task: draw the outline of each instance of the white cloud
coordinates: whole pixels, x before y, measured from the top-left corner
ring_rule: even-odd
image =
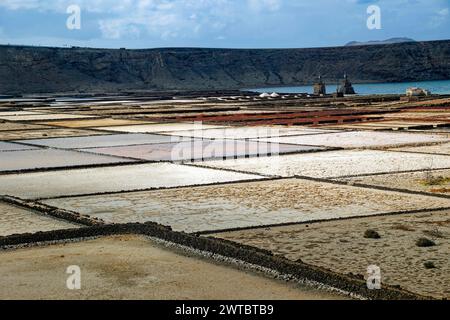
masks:
[[[49,0],[45,1],[39,0],[0,0],[0,6],[12,10],[29,10],[33,9],[41,11],[64,12],[69,5],[79,5],[84,10],[90,12],[102,13],[125,12],[136,5],[136,3],[146,2],[143,0],[123,0],[119,1],[115,0]]]
[[[449,8],[443,8],[445,9],[438,10],[434,16],[432,16],[431,21],[430,19],[429,26],[432,28],[437,28],[441,26],[448,18],[449,14]]]
[[[0,0],[0,6],[10,10],[32,10],[56,12],[64,14],[69,5],[78,4],[83,12],[100,14],[97,23],[104,38],[111,39],[118,39],[130,36],[137,37],[144,34],[165,39],[169,39],[177,36],[187,38],[203,33],[207,34],[222,31],[242,11],[237,8],[242,5],[241,0],[123,0],[119,1],[113,0],[50,0],[46,1],[34,0]],[[264,0],[273,10],[276,0]]]
[[[449,14],[449,8],[444,8],[446,9],[443,9],[439,11],[438,10],[438,15],[443,16],[448,16]]]
[[[4,0],[0,2],[0,6],[4,7],[11,10],[26,9],[34,9],[39,8],[40,5],[38,0]]]
[[[263,11],[274,12],[280,10],[280,9],[282,5],[282,0],[248,0],[249,7],[250,7],[252,11],[259,12]]]
[[[203,33],[209,34],[221,31],[226,28],[235,11],[230,12],[233,8],[234,1],[226,0],[174,0],[170,2],[162,0],[142,0],[138,1],[131,1],[131,6],[126,10],[126,14],[119,14],[119,17],[110,18],[106,17],[99,22],[100,28],[104,37],[117,39],[130,35],[145,34],[165,40],[176,38],[176,37],[187,38],[195,37]]]
[[[115,20],[111,20],[107,22],[103,21],[99,21],[99,27],[101,31],[104,38],[107,39],[120,39],[125,36],[129,37],[138,38],[140,35],[140,29],[135,25],[124,23],[119,19]]]

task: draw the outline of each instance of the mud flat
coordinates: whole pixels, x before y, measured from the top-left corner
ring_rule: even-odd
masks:
[[[225,158],[232,159],[239,157],[264,156],[272,155],[321,151],[325,150],[325,148],[309,146],[303,146],[252,141],[236,140],[210,140],[182,141],[189,138],[183,138],[179,143],[174,142],[179,139],[173,138],[174,143],[155,144],[145,145],[125,146],[106,148],[102,148],[80,149],[81,151],[116,156],[128,157],[145,160],[156,161],[185,161],[211,159],[221,159]]]
[[[17,171],[48,168],[64,168],[80,166],[107,164],[134,162],[133,160],[105,155],[100,155],[66,150],[46,149],[42,149],[38,150],[26,150],[10,152],[0,152],[0,164],[1,162],[0,172]]]
[[[438,170],[434,171],[424,170],[425,171],[416,172],[392,174],[367,176],[350,178],[338,179],[341,181],[351,184],[360,184],[395,189],[400,189],[418,192],[424,192],[432,194],[441,194],[450,195],[450,170]]]
[[[285,177],[300,176],[305,176],[319,178],[352,176],[379,173],[446,168],[450,168],[450,157],[442,155],[436,155],[405,153],[370,150],[348,150],[344,151],[338,151],[314,153],[310,154],[284,155],[268,158],[260,158],[242,159],[222,161],[218,160],[205,162],[196,165],[248,172],[273,176],[281,176]]]
[[[126,191],[185,186],[258,179],[263,178],[255,175],[237,173],[165,163],[113,166],[95,168],[38,172],[19,174],[0,175],[0,194],[10,195],[28,199],[56,197],[68,195],[72,196],[86,194]]]
[[[258,140],[262,141],[280,143],[285,143],[305,145],[310,145],[345,148],[359,148],[382,147],[387,147],[399,145],[410,145],[424,143],[444,142],[450,139],[441,135],[420,134],[393,132],[372,132],[360,131],[358,132],[344,132],[316,135],[309,135],[271,138],[263,139]]]
[[[339,296],[267,278],[252,272],[242,271],[233,267],[221,265],[164,247],[145,237],[128,235],[129,236],[114,236],[81,242],[20,249],[0,253],[1,264],[0,269],[2,285],[0,289],[0,299],[147,299],[196,300],[220,299],[231,300],[248,299],[252,300],[269,299],[291,299],[295,300],[312,299],[343,299]],[[73,264],[81,266],[82,277],[81,282],[81,290],[68,290],[66,286],[67,275],[64,269]]]
[[[48,231],[66,229],[76,228],[80,227],[74,224],[35,213],[21,208],[4,203],[0,201],[0,236],[6,236],[14,234],[34,233],[41,231],[43,232]]]
[[[368,265],[376,265],[381,268],[382,278],[382,283],[392,285],[400,285],[403,289],[423,295],[438,298],[450,298],[450,267],[448,253],[450,249],[450,215],[449,211],[396,216],[374,217],[299,225],[266,229],[245,230],[218,234],[213,236],[265,249],[294,261],[300,259],[305,263],[323,267],[343,274],[366,275]],[[433,247],[424,248],[416,246],[416,241],[423,237],[433,239],[437,245]],[[368,239],[363,236],[367,229],[372,229],[380,233],[381,239]],[[427,262],[434,262],[435,268],[428,269],[423,265]]]
[[[26,139],[49,138],[63,137],[80,136],[86,136],[108,134],[100,131],[85,130],[67,129],[44,129],[42,130],[24,130],[4,131],[0,131],[0,140],[19,140]]]
[[[43,203],[56,207],[102,219],[108,223],[146,222],[150,221],[170,226],[177,231],[193,232],[219,230],[332,219],[348,217],[365,216],[395,212],[450,207],[450,199],[446,199],[384,191],[298,179],[276,180],[176,189],[126,193],[107,195],[44,200]]]
[[[175,142],[185,140],[190,141],[190,138],[174,138],[169,136],[149,134],[109,134],[107,135],[100,135],[81,137],[55,138],[56,139],[38,139],[22,141],[16,141],[19,142],[23,142],[34,145],[39,146],[70,149],[93,148],[134,145],[153,144]]]
[[[273,137],[297,135],[307,135],[314,134],[329,133],[329,130],[325,130],[302,128],[292,128],[272,126],[270,127],[239,127],[233,128],[211,129],[191,131],[178,131],[166,132],[167,134],[200,138],[217,139],[241,139],[260,138]]]
[[[119,119],[113,119],[107,118],[109,119],[102,119],[80,120],[61,121],[45,122],[41,124],[61,127],[72,128],[83,128],[109,126],[137,125],[150,123],[152,122],[139,121],[135,120]]]
[[[160,124],[141,125],[127,126],[105,127],[97,127],[96,129],[102,130],[122,132],[137,133],[148,133],[167,132],[176,131],[195,130],[210,129],[223,128],[227,126],[210,125],[190,123],[164,123]]]
[[[0,152],[7,151],[11,151],[30,150],[35,150],[39,148],[37,147],[36,147],[20,144],[15,143],[7,142],[0,141]]]
[[[445,144],[433,145],[429,146],[411,147],[397,148],[391,150],[395,151],[404,151],[409,152],[424,153],[439,154],[450,155],[450,143],[443,143]]]

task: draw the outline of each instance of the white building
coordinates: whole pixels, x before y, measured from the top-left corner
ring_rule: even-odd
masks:
[[[431,92],[427,90],[421,88],[415,87],[411,87],[406,90],[406,95],[410,97],[424,96],[428,96],[431,95]]]

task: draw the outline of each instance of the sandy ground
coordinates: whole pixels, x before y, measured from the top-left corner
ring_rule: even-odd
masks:
[[[29,139],[48,138],[65,137],[78,136],[101,135],[106,133],[98,131],[85,130],[67,129],[44,129],[42,130],[33,130],[11,131],[0,131],[0,140],[16,140]]]
[[[0,236],[5,236],[14,234],[33,233],[40,231],[49,231],[63,229],[79,228],[77,226],[67,222],[42,215],[14,206],[0,202]]]
[[[429,146],[413,147],[396,148],[391,150],[398,151],[404,151],[422,153],[426,153],[441,154],[450,155],[450,143],[446,143],[442,144]]]
[[[136,145],[163,143],[177,142],[181,140],[190,140],[190,138],[176,138],[169,136],[150,134],[110,134],[106,135],[101,135],[78,137],[59,138],[49,139],[38,139],[23,141],[27,143],[39,146],[72,149],[91,148]]]
[[[166,163],[155,163],[153,164],[129,165],[84,169],[39,172],[7,175],[0,175],[0,194],[12,195],[28,199],[55,197],[66,195],[74,196],[84,194],[137,190],[166,187],[174,187],[190,185],[196,185],[244,180],[259,179],[260,176],[223,171]]]
[[[175,138],[173,143],[126,146],[107,148],[79,149],[82,151],[121,157],[128,157],[145,160],[156,161],[184,161],[210,159],[222,159],[225,157],[232,160],[236,157],[260,156],[275,155],[287,153],[300,153],[324,150],[324,148],[311,146],[306,146],[283,144],[262,142],[243,140],[203,140],[175,142]],[[191,138],[181,138],[185,140]]]
[[[216,230],[306,221],[370,215],[417,209],[450,207],[450,199],[446,199],[390,192],[295,179],[232,184],[219,186],[213,186],[144,192],[47,200],[43,203],[100,218],[111,223],[141,222],[152,221],[171,226],[174,230],[190,232]]]
[[[419,154],[367,150],[355,151],[349,150],[345,151],[326,152],[310,154],[282,155],[277,157],[244,159],[221,161],[208,161],[198,164],[200,166],[229,169],[275,176],[291,177],[296,175],[320,178],[349,176],[366,174],[431,169],[450,168],[450,156]]]
[[[287,143],[303,145],[310,145],[345,148],[359,148],[382,147],[401,145],[426,143],[435,142],[442,142],[449,141],[449,138],[441,135],[418,134],[394,132],[375,132],[360,131],[356,132],[345,132],[316,135],[310,135],[270,138],[259,139],[259,141],[282,143]]]
[[[306,225],[251,230],[218,234],[214,236],[266,249],[295,261],[300,259],[304,262],[324,267],[342,273],[349,273],[365,275],[368,265],[376,265],[381,268],[382,282],[387,284],[398,285],[408,290],[424,295],[440,298],[450,298],[450,265],[449,261],[450,243],[450,213],[448,212],[356,219],[344,221],[317,223]],[[415,245],[416,240],[422,237],[433,239],[438,245],[434,247],[420,248]],[[364,238],[364,232],[368,229],[374,229],[380,233],[381,239],[377,240]],[[428,261],[434,262],[436,269],[426,269],[424,265]]]
[[[101,130],[105,130],[121,132],[138,133],[150,133],[163,132],[176,131],[193,130],[208,129],[223,128],[226,126],[207,125],[203,124],[187,123],[166,123],[162,124],[141,125],[129,126],[105,127],[101,127],[95,128]]]
[[[20,130],[37,129],[44,129],[48,128],[47,126],[34,124],[25,124],[13,122],[8,122],[4,121],[3,123],[0,119],[0,131]]]
[[[0,152],[0,164],[1,162],[0,172],[8,171],[34,169],[66,167],[101,164],[110,164],[128,162],[134,162],[132,160],[105,155],[100,155],[67,150],[47,149],[43,149],[39,150],[29,150],[9,152]]]
[[[419,172],[407,173],[391,174],[370,176],[350,178],[338,179],[350,183],[357,183],[392,188],[409,190],[413,191],[428,192],[434,194],[450,194],[450,170],[439,170],[433,171],[426,170]]]
[[[342,297],[303,287],[291,285],[264,277],[260,275],[213,263],[199,258],[189,257],[161,247],[143,237],[133,236],[116,236],[77,243],[65,244],[3,252],[0,253],[0,299],[171,299],[175,300],[182,299],[190,300],[199,299],[227,299],[235,300],[242,299],[290,299],[294,300],[315,299],[342,299]],[[66,268],[72,265],[78,265],[81,269],[81,290],[67,290],[66,283],[67,277]]]
[[[132,125],[136,125],[148,123],[148,122],[133,120],[121,119],[94,119],[90,120],[81,120],[61,121],[45,122],[41,124],[47,125],[63,127],[70,128],[84,128],[104,126],[113,126]]]

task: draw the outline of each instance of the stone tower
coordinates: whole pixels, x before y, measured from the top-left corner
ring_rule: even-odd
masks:
[[[318,81],[318,82],[314,84],[314,95],[325,95],[326,93],[326,86],[322,80],[322,78],[319,74]]]
[[[352,95],[356,94],[356,93],[351,83],[348,79],[348,78],[347,74],[344,75],[344,79],[338,91],[338,92],[345,95]]]

